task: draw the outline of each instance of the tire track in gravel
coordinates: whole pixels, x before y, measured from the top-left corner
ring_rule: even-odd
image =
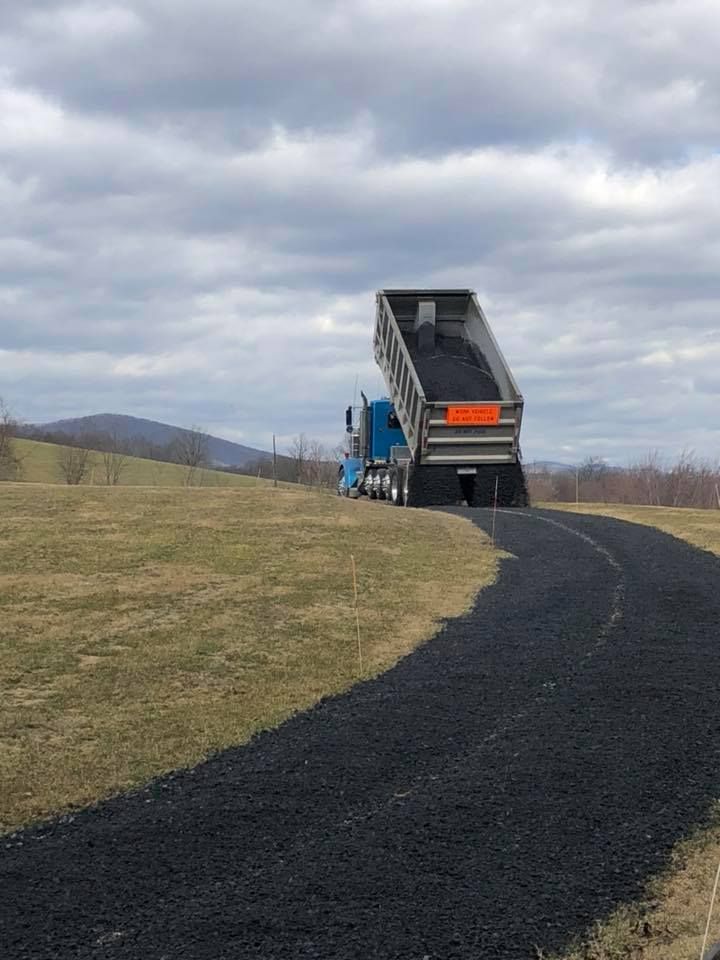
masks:
[[[520,516],[550,524],[570,534],[579,538],[592,546],[594,550],[602,556],[615,573],[617,577],[617,581],[613,594],[609,617],[601,629],[595,647],[601,646],[614,627],[622,620],[625,597],[625,583],[622,565],[618,561],[612,553],[587,534],[568,526],[555,519],[540,514],[520,511],[511,511],[503,509],[498,512],[507,516]],[[592,651],[584,655],[586,659],[592,655]]]
[[[532,958],[536,947],[558,948],[617,903],[637,895],[646,877],[662,865],[672,845],[705,817],[719,791],[720,725],[711,695],[720,675],[716,646],[720,607],[720,561],[656,531],[602,518],[532,511],[502,511],[498,516],[497,543],[511,553],[495,586],[482,594],[472,612],[448,623],[436,638],[381,677],[325,702],[248,744],[65,820],[16,834],[0,845],[0,953],[10,958],[373,958]],[[489,530],[490,511],[462,511]]]

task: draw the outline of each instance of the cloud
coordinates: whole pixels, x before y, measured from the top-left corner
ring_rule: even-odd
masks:
[[[49,91],[89,112],[126,112],[149,124],[161,118],[189,131],[203,130],[221,148],[263,134],[275,123],[293,131],[343,129],[366,113],[373,116],[385,148],[428,155],[490,143],[540,144],[553,139],[599,141],[637,157],[683,156],[689,148],[717,143],[718,123],[717,11],[711,0],[662,0],[629,4],[621,0],[573,0],[533,3],[511,0],[500,7],[491,0],[448,0],[442,3],[298,0],[270,8],[261,1],[209,0],[199,17],[196,5],[182,0],[132,0],[125,4],[52,4],[18,21],[2,52],[21,82]]]
[[[720,455],[720,434],[709,416],[718,392],[720,161],[716,151],[720,81],[713,48],[714,5],[697,2],[508,4],[427,2],[296,2],[271,16],[266,5],[209,1],[200,18],[190,3],[149,0],[125,4],[32,3],[0,21],[0,195],[0,391],[29,420],[114,410],[207,427],[255,443],[304,430],[335,442],[357,374],[370,391],[380,389],[370,345],[375,289],[382,286],[474,286],[525,395],[524,449],[528,457],[630,456],[651,446]]]

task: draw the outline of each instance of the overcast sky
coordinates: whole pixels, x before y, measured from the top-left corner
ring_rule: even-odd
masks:
[[[592,453],[622,462],[655,447],[670,455],[685,446],[714,458],[720,455],[720,10],[717,0],[503,0],[125,0],[121,3],[29,1],[0,4],[0,393],[18,416],[34,421],[103,412],[123,412],[183,425],[200,424],[220,436],[267,448],[273,430],[286,439],[301,430],[334,443],[341,435],[356,376],[368,392],[381,389],[370,350],[375,289],[384,286],[473,286],[526,399],[524,456],[572,461]]]

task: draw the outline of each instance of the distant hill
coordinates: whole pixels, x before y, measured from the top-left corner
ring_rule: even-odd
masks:
[[[527,473],[550,473],[575,472],[576,466],[572,464],[568,464],[554,461],[539,460],[535,461],[527,462],[523,465]]]
[[[103,413],[94,415],[29,425],[33,430],[62,433],[72,436],[95,432],[110,433],[123,439],[136,440],[141,438],[158,445],[166,445],[174,439],[181,428],[168,424],[148,419],[124,415]],[[208,450],[214,465],[241,467],[249,463],[262,459],[267,460],[272,456],[267,452],[209,435]]]

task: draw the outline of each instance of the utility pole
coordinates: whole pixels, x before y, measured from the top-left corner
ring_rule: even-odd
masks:
[[[579,503],[579,467],[576,467],[576,498],[575,502],[577,506]]]
[[[274,433],[273,435],[273,485],[276,489],[277,485],[277,465],[276,442],[276,438]]]

